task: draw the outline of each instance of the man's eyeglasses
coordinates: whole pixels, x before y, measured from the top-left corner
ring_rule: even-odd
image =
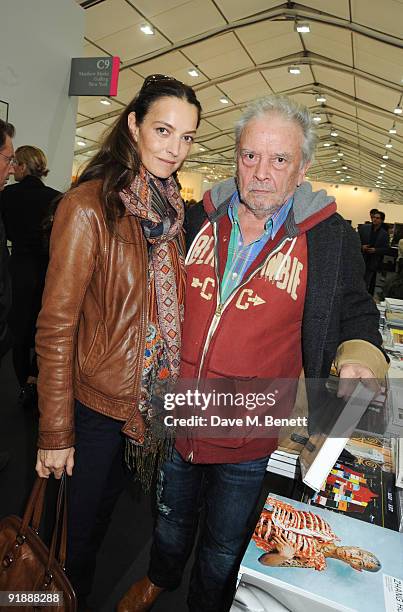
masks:
[[[14,166],[18,165],[18,163],[17,159],[13,156],[7,156],[0,152],[0,156],[4,158],[7,162],[9,166]]]

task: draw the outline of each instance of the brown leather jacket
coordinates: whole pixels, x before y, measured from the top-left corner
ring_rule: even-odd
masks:
[[[38,447],[45,449],[60,449],[74,446],[74,398],[96,411],[125,422],[122,431],[140,442],[144,431],[144,424],[137,407],[144,352],[147,305],[147,247],[138,220],[128,213],[118,222],[116,234],[112,236],[107,229],[101,207],[100,197],[101,181],[92,180],[82,184],[65,195],[58,207],[51,236],[50,259],[41,311],[37,323],[36,347],[39,364],[38,388],[40,417]]]

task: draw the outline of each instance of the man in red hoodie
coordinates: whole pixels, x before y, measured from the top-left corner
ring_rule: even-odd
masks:
[[[236,126],[237,176],[215,186],[205,194],[202,204],[189,210],[186,303],[182,345],[181,377],[199,382],[218,378],[232,381],[298,379],[302,371],[308,379],[326,378],[334,360],[341,378],[384,378],[388,364],[380,348],[377,309],[365,289],[363,278],[363,266],[358,239],[348,224],[337,214],[335,201],[323,191],[314,193],[304,178],[314,153],[315,131],[310,112],[286,97],[272,96],[250,105]],[[158,513],[148,576],[132,586],[119,605],[119,612],[149,611],[160,591],[177,587],[194,542],[200,509],[204,503],[205,513],[190,586],[188,602],[191,612],[224,612],[230,609],[239,564],[249,533],[249,522],[258,499],[269,455],[276,445],[276,439],[260,436],[261,430],[254,435],[229,439],[178,435],[172,460],[166,461],[159,475],[158,492]]]

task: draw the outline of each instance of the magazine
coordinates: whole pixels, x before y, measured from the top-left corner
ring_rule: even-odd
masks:
[[[334,610],[346,612],[397,612],[402,609],[403,597],[403,534],[350,518],[325,509],[317,508],[273,494],[269,495],[241,564],[240,572],[242,583],[256,585],[267,592],[292,612],[320,612]]]

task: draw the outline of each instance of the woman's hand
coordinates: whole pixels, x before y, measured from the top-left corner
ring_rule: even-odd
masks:
[[[71,477],[74,464],[74,453],[75,451],[74,446],[66,449],[58,449],[54,450],[38,449],[37,457],[36,470],[40,477],[48,478],[52,472],[56,479],[60,479],[63,473],[64,469],[66,469],[66,473]]]

